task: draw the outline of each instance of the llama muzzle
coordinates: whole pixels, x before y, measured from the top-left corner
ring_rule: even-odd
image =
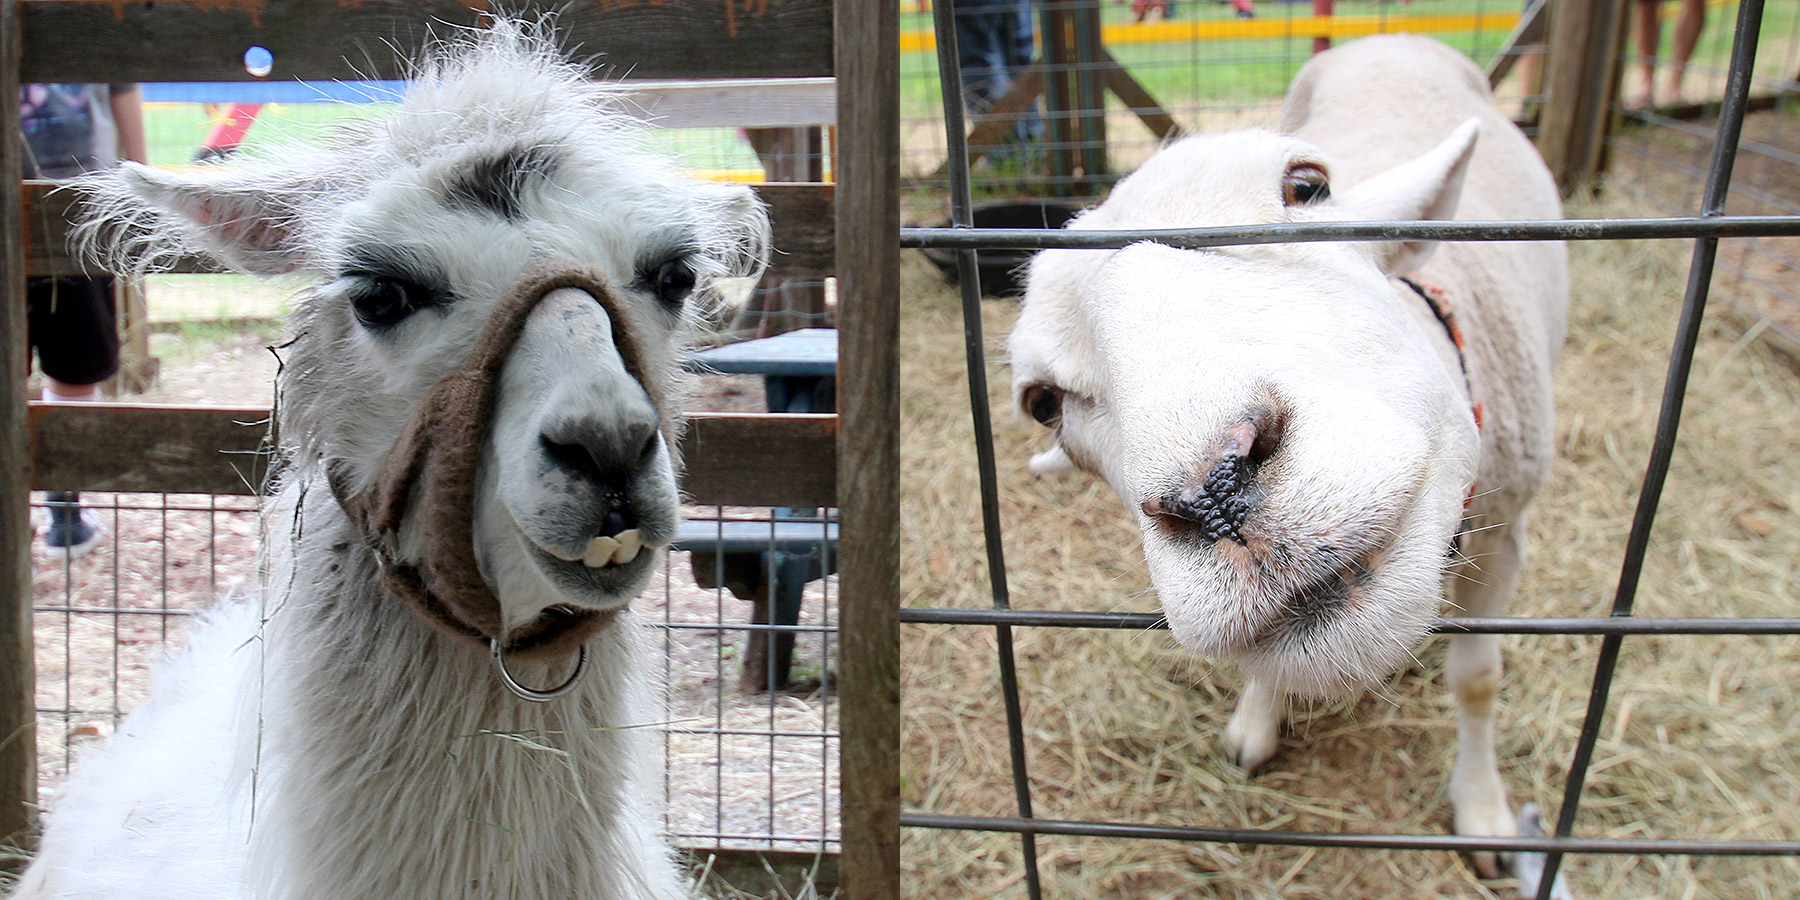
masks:
[[[376,558],[380,583],[440,631],[513,658],[554,659],[578,651],[590,637],[614,620],[617,611],[552,607],[522,627],[506,630],[499,599],[477,567],[473,536],[478,463],[495,405],[496,385],[508,354],[540,300],[561,288],[575,288],[592,296],[611,318],[614,342],[629,374],[642,385],[661,418],[665,439],[672,436],[668,407],[655,379],[646,377],[646,361],[629,312],[603,273],[567,260],[548,260],[526,270],[496,306],[463,367],[439,381],[416,406],[369,488],[353,493],[341,459],[328,465],[328,479],[335,497]],[[398,535],[410,504],[424,545],[419,560],[398,559]]]

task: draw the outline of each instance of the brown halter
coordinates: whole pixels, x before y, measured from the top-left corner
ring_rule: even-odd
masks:
[[[379,583],[443,633],[491,647],[498,663],[501,653],[518,658],[549,659],[584,650],[585,641],[616,618],[617,612],[554,606],[520,628],[504,631],[499,601],[475,565],[473,522],[477,463],[493,411],[497,379],[508,354],[540,300],[558,288],[575,288],[592,295],[610,317],[613,339],[629,374],[642,385],[662,417],[665,440],[670,439],[671,422],[658,381],[647,377],[643,348],[630,313],[602,273],[568,260],[548,260],[525,271],[497,305],[464,366],[437,383],[417,405],[367,492],[351,494],[341,459],[326,465],[331,489],[354,527],[377,557]],[[424,542],[422,559],[396,559],[399,531],[410,503]],[[516,689],[501,665],[500,676]],[[574,677],[557,693],[574,685]]]

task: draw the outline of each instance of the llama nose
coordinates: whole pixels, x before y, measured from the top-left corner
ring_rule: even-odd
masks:
[[[633,478],[650,464],[660,444],[659,422],[653,407],[645,402],[623,404],[602,414],[568,414],[550,417],[540,429],[540,444],[551,463],[571,475],[613,496],[624,496]]]
[[[1256,478],[1261,467],[1279,448],[1284,418],[1260,406],[1247,412],[1242,419],[1224,431],[1219,448],[1200,477],[1179,488],[1142,502],[1141,509],[1162,527],[1177,532],[1195,532],[1209,542],[1228,537],[1241,545],[1247,542],[1240,531],[1246,518],[1256,504],[1260,494]]]

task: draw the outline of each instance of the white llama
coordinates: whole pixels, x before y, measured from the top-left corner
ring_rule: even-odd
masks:
[[[1502,612],[1524,563],[1525,507],[1548,473],[1553,449],[1551,372],[1562,342],[1567,298],[1566,252],[1560,243],[1464,243],[1439,247],[1410,242],[1336,242],[1178,250],[1146,242],[1117,251],[1047,251],[1032,262],[1023,311],[1010,341],[1017,406],[1055,431],[1055,445],[1031,462],[1038,472],[1074,466],[1105,476],[1142,529],[1148,567],[1175,639],[1188,648],[1238,661],[1251,677],[1223,739],[1230,757],[1251,772],[1273,757],[1289,694],[1322,695],[1351,691],[1404,665],[1438,609],[1446,574],[1455,580],[1455,608],[1469,616]],[[1316,57],[1300,70],[1285,102],[1281,133],[1247,132],[1188,138],[1163,149],[1069,228],[1101,229],[1359,220],[1559,218],[1559,194],[1534,147],[1494,108],[1482,73],[1454,50],[1423,37],[1383,36],[1350,43]],[[1494,756],[1492,705],[1502,663],[1495,636],[1452,637],[1447,674],[1460,711],[1458,756],[1450,788],[1459,834],[1511,836],[1516,827]]]
[[[279,384],[278,417],[285,471],[265,517],[265,582],[259,596],[226,604],[192,625],[186,649],[159,672],[151,696],[78,770],[50,814],[40,853],[17,891],[20,898],[289,898],[311,900],[675,899],[687,890],[646,796],[655,758],[653,680],[628,603],[647,581],[677,523],[672,385],[677,335],[720,277],[757,275],[767,255],[768,219],[748,189],[691,181],[636,151],[611,94],[555,54],[542,27],[507,21],[434,50],[397,114],[351,131],[327,150],[272,169],[174,175],[137,166],[96,184],[96,233],[120,255],[148,261],[199,251],[249,273],[308,272],[319,279],[297,305]]]

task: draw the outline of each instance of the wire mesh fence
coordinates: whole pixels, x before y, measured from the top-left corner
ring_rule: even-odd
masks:
[[[1637,199],[1655,215],[1688,215],[1698,209],[1725,95],[1726,67],[1734,37],[1730,6],[1685,0],[1651,16],[1651,10],[1634,7],[1633,33],[1624,58],[1619,127],[1608,141],[1610,160],[1603,182],[1604,189]],[[1725,206],[1730,214],[1800,216],[1800,71],[1800,13],[1790,4],[1772,4],[1760,25],[1758,54],[1751,71],[1743,135],[1738,144],[1736,170]],[[1718,286],[1727,309],[1795,357],[1800,357],[1800,295],[1792,275],[1800,266],[1800,245],[1791,237],[1772,236],[1728,242],[1720,248]],[[1648,53],[1642,47],[1660,36],[1662,42]]]
[[[254,498],[238,496],[88,493],[73,499],[58,494],[34,496],[34,517],[46,533],[52,517],[81,515],[101,530],[98,545],[76,560],[51,551],[41,539],[33,543],[33,603],[38,671],[38,747],[40,784],[44,805],[53,807],[56,790],[83,749],[113,733],[121,716],[147,694],[149,671],[168,646],[178,643],[190,617],[222,593],[241,591],[255,582],[254,561],[259,521]]]
[[[685,848],[833,852],[839,842],[836,707],[831,681],[836,668],[836,575],[810,571],[791,624],[754,618],[749,597],[740,598],[709,570],[727,554],[702,552],[703,564],[689,551],[673,553],[637,606],[661,650],[660,674],[667,688],[662,728],[666,756],[667,831]],[[179,646],[189,620],[222,599],[247,598],[256,591],[261,522],[256,498],[248,496],[85,492],[76,497],[40,493],[34,497],[34,518],[46,532],[52,517],[79,514],[102,530],[96,544],[74,560],[57,555],[40,539],[33,544],[33,605],[38,671],[38,743],[40,795],[51,809],[70,765],[112,733],[132,707],[147,696],[157,661]],[[734,523],[766,533],[770,552],[748,551],[754,565],[772,560],[776,539],[768,509],[689,508],[690,519]],[[834,516],[813,516],[813,540],[785,538],[786,554],[828,562],[835,545]],[[753,634],[773,643],[791,643],[776,690],[768,688],[769,662],[751,674],[746,661]]]
[[[966,104],[971,117],[970,184],[976,200],[1030,196],[1092,197],[1148,157],[1163,141],[1177,133],[1271,124],[1288,81],[1319,43],[1372,33],[1427,32],[1490,66],[1505,52],[1536,56],[1547,46],[1542,41],[1511,42],[1525,4],[1500,0],[1443,0],[1403,4],[1349,0],[1342,2],[1090,2],[1086,0],[1046,0],[1030,4],[1020,20],[994,21],[1002,8],[1022,12],[1027,5],[966,3],[959,8]],[[909,213],[923,225],[947,218],[948,160],[929,1],[903,6],[901,27],[902,179],[911,188]],[[1535,100],[1540,69],[1527,66],[1502,85],[1500,99],[1516,110]],[[994,61],[1010,56],[1012,63],[1003,71]]]
[[[668,703],[657,726],[665,729],[667,832],[687,847],[834,853],[838,846],[836,671],[835,510],[809,511],[810,535],[788,510],[777,546],[771,509],[693,507],[688,516],[732,526],[740,544],[754,544],[757,526],[768,526],[769,548],[705,554],[704,535],[675,552],[640,601],[640,615],[656,633]],[[43,806],[51,809],[71,763],[103,740],[147,693],[155,661],[179,646],[187,622],[216,601],[256,591],[260,523],[256,497],[235,495],[81,493],[77,502],[40,492],[34,496],[33,602],[38,664],[39,778]],[[831,178],[831,79],[811,78],[712,85],[689,82],[632,82],[617,101],[646,121],[636,140],[701,179],[817,183]],[[163,382],[147,398],[157,403],[268,405],[280,319],[305,281],[194,274],[151,277],[147,288],[149,320],[121,322],[131,333],[152,332],[140,346],[128,341],[126,365],[163,362]],[[164,166],[267,161],[296,146],[318,147],[349,122],[393,113],[401,82],[271,83],[248,86],[172,83],[145,86],[150,164]],[[833,324],[836,301],[826,263],[785,244],[769,276],[749,290],[731,290],[702,337],[707,344]],[[768,410],[760,383],[703,375],[694,382],[696,407],[743,412]],[[57,558],[41,539],[54,517],[72,515],[74,502],[104,533],[93,550],[74,560]],[[775,583],[795,580],[792,609],[773,619],[767,612]],[[748,674],[754,654],[780,656],[779,671],[765,658]],[[758,573],[754,569],[786,561],[788,571]],[[712,570],[731,563],[736,581]],[[794,560],[815,561],[796,577]],[[240,354],[264,365],[235,365]]]
[[[1778,641],[1800,632],[1800,619],[1780,617],[1699,619],[1633,615],[1651,527],[1661,498],[1713,270],[1717,240],[1743,227],[1768,230],[1754,240],[1780,243],[1800,232],[1792,207],[1727,204],[1727,191],[1759,197],[1761,161],[1733,170],[1740,157],[1786,158],[1780,140],[1751,135],[1740,151],[1738,137],[1753,80],[1772,52],[1779,72],[1794,69],[1783,39],[1758,53],[1757,36],[1788,33],[1786,5],[1765,21],[1760,3],[1745,3],[1737,12],[1737,26],[1717,25],[1732,65],[1713,105],[1715,123],[1696,131],[1707,143],[1700,160],[1686,166],[1693,203],[1664,210],[1685,217],[1638,223],[1615,221],[1515,228],[1519,223],[1471,225],[1448,229],[1416,223],[1378,223],[1364,228],[1217,228],[1182,234],[1070,234],[982,229],[971,200],[983,190],[1014,183],[1010,172],[987,181],[964,166],[981,148],[965,149],[960,109],[945,105],[948,200],[954,228],[902,230],[902,246],[950,251],[965,285],[974,278],[976,248],[1119,247],[1145,239],[1196,247],[1289,240],[1366,239],[1400,235],[1454,240],[1597,239],[1662,229],[1661,237],[1696,238],[1688,288],[1670,358],[1662,406],[1630,527],[1620,533],[1624,552],[1608,618],[1445,620],[1435,628],[1505,634],[1601,635],[1585,702],[1587,713],[1561,781],[1562,798],[1550,838],[1502,839],[1357,832],[1381,829],[1382,822],[1335,816],[1346,828],[1329,834],[1277,827],[1229,828],[1153,822],[1082,820],[1033,815],[1036,801],[1099,787],[1034,778],[1030,766],[1038,742],[1052,740],[1042,712],[1028,720],[1021,708],[1032,672],[1044,669],[1042,644],[1031,641],[1022,675],[1017,629],[1103,628],[1140,633],[1163,626],[1159,614],[1115,612],[1125,601],[1102,597],[1092,611],[1014,610],[1010,599],[988,402],[983,311],[976,290],[963,288],[963,318],[991,597],[991,609],[905,608],[902,622],[992,627],[991,651],[997,651],[997,669],[980,681],[1001,695],[1012,788],[1010,813],[950,814],[920,808],[902,813],[903,827],[1018,834],[1018,854],[971,862],[971,869],[1005,868],[998,880],[1037,898],[1044,893],[1044,868],[1067,871],[1076,845],[1053,838],[1072,837],[1328,847],[1540,852],[1553,876],[1567,853],[1788,856],[1800,854],[1791,828],[1775,828],[1786,840],[1733,840],[1737,827],[1687,840],[1572,837],[1583,800],[1608,806],[1610,798],[1584,795],[1584,781],[1602,767],[1593,758],[1626,635],[1672,635],[1674,640],[1714,640],[1701,635],[1767,635]],[[1086,747],[1076,739],[1056,739],[1051,755],[1107,753],[1108,763],[1082,762],[1076,768],[1139,770],[1101,742]],[[1793,595],[1780,575],[1756,593],[1755,608],[1790,613]],[[1234,864],[1229,854],[1209,850],[1186,858],[1201,869]],[[1150,762],[1136,789],[1162,795],[1169,789]],[[1167,885],[1147,873],[1123,873],[1115,883]],[[939,61],[938,75],[947,86],[959,81],[955,61]],[[935,32],[941,46],[956,29],[942,16]],[[1612,143],[1615,182],[1625,133]],[[1744,828],[1769,824],[1760,814],[1745,813]],[[1281,881],[1285,884],[1313,857],[1304,855]],[[1640,122],[1670,117],[1663,112],[1639,112]],[[1757,221],[1725,215],[1753,211],[1767,216]],[[1548,897],[1554,879],[1545,877],[1537,897]],[[1067,772],[1069,761],[1058,758],[1055,771]],[[1216,783],[1205,790],[1245,789]],[[1767,280],[1792,281],[1785,270]],[[1621,732],[1630,707],[1618,712]],[[1759,82],[1780,89],[1780,77]],[[1048,861],[1041,846],[1056,848]]]

